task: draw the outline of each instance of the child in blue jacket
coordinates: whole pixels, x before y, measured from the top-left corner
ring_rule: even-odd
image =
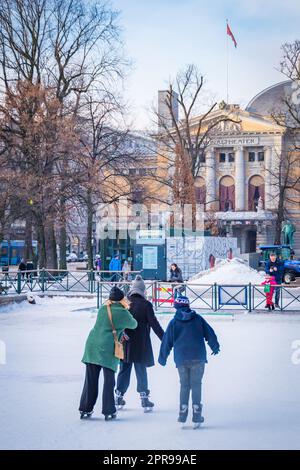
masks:
[[[202,414],[201,393],[202,378],[204,373],[205,364],[207,361],[205,339],[212,350],[212,354],[219,354],[220,347],[215,332],[205,320],[198,314],[194,311],[190,309],[189,300],[186,296],[179,296],[174,301],[174,306],[176,310],[175,316],[170,322],[164,335],[162,340],[158,362],[164,366],[172,348],[174,349],[174,361],[178,370],[180,381],[180,408],[178,422],[185,423],[187,418],[190,392],[192,392],[192,398],[193,414],[192,421],[198,425],[204,421]]]

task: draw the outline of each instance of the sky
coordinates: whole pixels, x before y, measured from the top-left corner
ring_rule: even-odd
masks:
[[[282,54],[281,45],[300,38],[300,0],[138,0],[112,0],[113,7],[120,11],[119,21],[126,52],[132,61],[132,68],[124,85],[124,95],[130,106],[130,118],[134,127],[140,129],[150,127],[153,120],[152,107],[157,101],[157,90],[166,88],[169,81],[188,64],[195,63],[205,79],[205,89],[208,97],[217,101],[226,100],[226,44],[227,40],[226,29],[226,18],[237,41],[237,49],[228,36],[229,92],[229,102],[245,107],[252,97],[269,86],[285,79],[278,69]]]

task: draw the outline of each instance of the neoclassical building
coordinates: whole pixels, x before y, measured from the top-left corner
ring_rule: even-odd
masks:
[[[218,109],[209,115],[209,120],[214,120],[222,118],[230,118],[237,122],[225,121],[220,123],[203,156],[200,170],[195,182],[196,199],[198,203],[205,203],[206,211],[213,211],[218,224],[228,235],[237,237],[239,247],[242,253],[256,251],[259,244],[274,243],[274,225],[278,203],[278,180],[275,175],[279,167],[280,160],[289,146],[285,128],[276,124],[272,116],[274,112],[282,111],[282,99],[291,92],[291,82],[287,81],[271,86],[254,97],[243,110],[237,105],[220,104]],[[300,200],[298,194],[298,202],[288,206],[286,218],[290,220],[296,225],[297,229],[295,236],[295,251],[300,254]],[[197,118],[195,118],[195,128],[197,125]]]

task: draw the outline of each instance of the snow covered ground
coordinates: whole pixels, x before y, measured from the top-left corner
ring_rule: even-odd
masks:
[[[0,340],[6,344],[7,364],[0,366],[0,449],[300,449],[300,366],[292,363],[292,342],[300,338],[300,314],[287,314],[261,315],[238,313],[233,322],[230,317],[211,316],[207,317],[218,335],[221,345],[221,353],[217,356],[210,356],[205,374],[203,388],[203,398],[205,422],[203,428],[195,431],[191,429],[181,430],[177,422],[179,384],[172,357],[165,368],[158,365],[148,370],[152,398],[155,403],[155,411],[145,415],[141,410],[133,376],[131,388],[127,396],[127,406],[114,422],[105,422],[101,414],[101,402],[97,403],[94,416],[91,420],[79,420],[77,408],[84,380],[84,365],[80,362],[86,337],[95,320],[95,313],[88,310],[80,310],[94,305],[94,299],[68,298],[43,298],[35,306],[25,303],[0,309]],[[170,318],[169,314],[158,317],[165,328]],[[160,343],[153,335],[153,343],[156,357]]]

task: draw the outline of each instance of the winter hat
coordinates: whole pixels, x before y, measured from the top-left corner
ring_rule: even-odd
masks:
[[[124,298],[124,294],[123,291],[116,286],[113,286],[110,292],[109,296],[109,300],[115,301],[119,301],[123,299]]]
[[[143,279],[141,275],[137,275],[132,284],[132,286],[128,294],[128,296],[132,295],[133,294],[138,294],[144,297],[145,297],[145,293],[146,287]]]
[[[174,306],[176,309],[184,307],[189,307],[190,302],[189,301],[188,297],[184,296],[179,296],[174,299]]]

